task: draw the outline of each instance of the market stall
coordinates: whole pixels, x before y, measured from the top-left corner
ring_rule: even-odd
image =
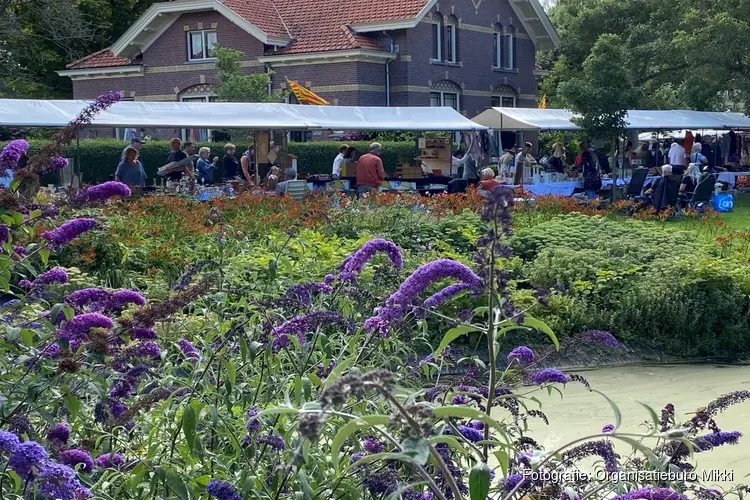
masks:
[[[705,131],[732,130],[750,130],[750,119],[741,113],[719,112],[704,112],[685,110],[629,110],[626,115],[627,131],[636,133],[644,131],[643,137],[664,138],[664,131],[678,129],[691,130],[695,132]],[[574,122],[575,115],[569,111],[560,109],[509,108],[497,107],[485,111],[472,119],[477,123],[498,131],[513,130],[523,132],[558,131],[577,131],[581,129]],[[578,178],[569,178],[562,174],[555,174],[553,180],[545,179],[542,166],[526,168],[522,176],[524,189],[538,195],[545,194],[569,196],[582,188],[582,180]],[[736,179],[750,176],[750,172],[727,172],[720,174],[719,180],[734,186]],[[602,179],[604,186],[611,185],[615,182],[619,185],[627,183],[631,172],[624,168],[617,172],[620,178],[615,180],[606,178]]]

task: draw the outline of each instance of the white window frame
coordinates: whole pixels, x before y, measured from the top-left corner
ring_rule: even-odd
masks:
[[[201,103],[202,102],[210,102],[210,98],[215,97],[215,94],[188,94],[179,97],[181,102],[197,102],[197,99],[202,99]],[[188,129],[184,128],[180,131],[181,138],[183,142],[189,140],[188,135]],[[213,129],[202,129],[206,130],[207,142],[211,142],[210,140],[212,135]]]
[[[514,50],[515,39],[515,34],[512,32],[505,35],[506,41],[505,45],[506,55],[505,59],[506,63],[506,69],[515,69]]]
[[[433,47],[437,44],[437,54],[432,54],[431,56],[433,61],[442,62],[443,53],[442,46],[443,42],[442,38],[442,34],[443,22],[439,21],[433,21],[432,41]],[[435,41],[435,35],[438,38]],[[434,56],[437,55],[437,57]]]
[[[450,23],[446,23],[446,32],[450,31],[450,37],[449,35],[450,45],[449,49],[450,51],[450,58],[446,59],[447,62],[453,63],[457,63],[456,43],[457,25]]]
[[[493,68],[501,68],[503,56],[502,51],[502,37],[504,36],[502,32],[495,31],[493,34]]]
[[[445,95],[448,94],[456,96],[456,111],[460,112],[460,93],[456,91],[447,91],[431,90],[430,93],[432,98],[432,94],[440,94],[440,107],[452,107],[450,106],[446,106],[445,101]]]
[[[200,30],[188,31],[186,40],[187,42],[187,58],[188,62],[194,62],[213,61],[217,58],[209,56],[208,35],[210,33],[214,33],[216,40],[213,45],[218,45],[218,39],[217,30],[212,29],[210,30]],[[200,58],[194,58],[192,52],[192,35],[196,34],[201,33],[201,42],[203,45],[203,51],[204,57]]]

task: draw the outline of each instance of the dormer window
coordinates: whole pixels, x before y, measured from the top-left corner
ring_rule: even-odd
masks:
[[[188,32],[188,61],[201,61],[214,58],[213,50],[217,44],[217,34],[215,30],[204,30],[200,31],[192,31]]]

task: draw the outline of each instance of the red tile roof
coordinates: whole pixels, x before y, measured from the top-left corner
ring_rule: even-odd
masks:
[[[277,5],[282,16],[290,30],[294,39],[291,44],[277,52],[286,54],[355,49],[384,50],[384,48],[367,35],[354,33],[348,28],[349,24],[370,22],[403,20],[415,18],[428,1],[425,0],[277,0]]]
[[[66,69],[79,69],[98,68],[124,66],[130,65],[129,59],[116,57],[109,48],[107,48],[88,55],[67,65]]]
[[[270,36],[293,39],[289,45],[279,50],[274,54],[289,54],[359,49],[381,51],[386,50],[372,38],[365,34],[354,33],[348,26],[351,24],[394,21],[414,19],[424,7],[429,0],[221,0],[223,4]],[[116,57],[108,48],[87,56],[67,65],[67,69],[100,68],[131,65],[128,59]]]

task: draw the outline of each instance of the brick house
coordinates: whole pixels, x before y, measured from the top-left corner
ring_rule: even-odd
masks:
[[[535,107],[537,95],[535,51],[553,49],[560,43],[538,0],[348,0],[176,0],[152,5],[110,48],[89,55],[68,65],[60,74],[72,78],[75,99],[89,99],[109,90],[120,90],[126,100],[210,101],[217,82],[210,48],[215,44],[243,51],[242,71],[249,73],[273,70],[273,88],[285,88],[287,78],[303,84],[333,104],[359,106],[451,106],[471,117],[492,105]],[[182,133],[202,140],[208,132],[192,130]]]

